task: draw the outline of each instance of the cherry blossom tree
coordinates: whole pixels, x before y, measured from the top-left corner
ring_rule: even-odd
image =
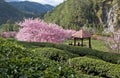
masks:
[[[16,36],[16,32],[1,32],[0,35],[0,37],[7,38],[14,38]]]
[[[120,53],[120,32],[119,31],[117,32],[113,32],[110,38],[108,38],[106,43],[109,50],[115,53]]]
[[[62,40],[69,38],[70,38],[71,34],[75,31],[73,30],[66,30],[62,28],[62,27],[55,24],[49,23],[47,23],[40,19],[36,18],[37,19],[23,19],[25,20],[17,24],[21,27],[20,28],[19,31],[16,36],[17,39],[21,41],[36,42],[53,42],[58,43],[62,42]]]

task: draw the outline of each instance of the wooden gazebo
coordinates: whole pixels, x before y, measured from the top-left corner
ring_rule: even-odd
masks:
[[[76,40],[79,39],[81,40],[81,45],[83,48],[83,41],[84,39],[88,39],[89,41],[89,48],[91,48],[91,34],[86,31],[82,29],[78,31],[72,35],[72,38],[74,38],[74,46],[76,46]]]

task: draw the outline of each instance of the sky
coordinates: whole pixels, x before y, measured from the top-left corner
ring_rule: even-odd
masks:
[[[65,0],[6,0],[7,2],[16,1],[29,1],[36,2],[44,4],[49,4],[55,6],[63,2]]]

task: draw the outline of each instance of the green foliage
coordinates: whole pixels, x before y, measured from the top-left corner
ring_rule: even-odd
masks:
[[[18,31],[19,30],[19,26],[15,24],[5,23],[7,24],[2,24],[0,27],[0,32],[7,32],[14,31]]]
[[[114,4],[115,3],[119,3],[118,1],[120,0],[67,0],[65,1],[61,4],[56,7],[53,11],[49,12],[44,16],[44,20],[48,22],[52,22],[57,24],[63,27],[63,28],[70,29],[74,29],[78,30],[82,27],[87,27],[89,31],[89,29],[93,28],[95,32],[97,32],[101,33],[104,29],[107,23],[108,17],[108,13],[110,9]],[[118,24],[118,21],[119,19],[116,20]],[[119,16],[119,13],[116,14]]]
[[[69,53],[71,52],[64,51],[59,49],[53,48],[39,48],[35,49],[35,51],[36,57],[38,54],[39,57],[43,56],[42,57],[50,58],[48,59],[54,60],[58,62],[62,62],[61,63],[65,62],[70,58],[77,57],[80,55]]]
[[[0,37],[0,78],[78,78],[82,77],[87,78],[94,78],[94,77],[78,73],[73,69],[69,67],[66,65],[61,64],[51,60],[44,57],[40,57],[35,54],[33,49],[28,49],[24,47],[21,45],[20,45],[13,40],[9,40],[1,39]]]
[[[78,57],[76,58],[70,59],[68,62],[69,66],[75,68],[77,70],[82,70],[82,71],[87,73],[90,74],[97,75],[107,78],[119,78],[120,76],[120,66],[118,65],[112,64],[107,62],[101,61],[103,60],[100,60],[96,59],[98,60],[94,59],[85,57]]]
[[[46,13],[48,11],[52,10],[54,7],[50,5],[44,5],[39,3],[26,1],[21,1],[23,2],[9,2],[9,4],[13,6],[15,8],[16,8],[21,11],[29,14],[40,15]]]
[[[120,55],[111,53],[103,52],[95,50],[84,48],[72,46],[61,44],[47,43],[23,42],[18,42],[12,39],[1,39],[0,37],[0,78],[12,78],[16,77],[18,78],[20,77],[25,78],[29,77],[30,78],[53,78],[98,78],[100,77],[95,77],[92,75],[108,78],[119,78],[120,76],[120,65],[119,67],[120,61]],[[85,57],[78,57],[79,55],[82,56],[87,56]],[[119,63],[117,64],[111,64],[113,63]],[[107,61],[109,62],[104,62]],[[90,75],[85,75],[88,74]]]
[[[94,76],[90,76],[83,74],[80,73],[82,72],[77,72],[77,75],[73,75],[76,73],[72,70],[71,69],[73,68],[68,68],[65,66],[55,66],[54,68],[52,67],[51,69],[51,67],[45,70],[46,75],[43,77],[48,78],[99,78],[101,77]],[[52,72],[57,72],[55,73]],[[67,72],[66,73],[66,71],[67,71]]]
[[[72,0],[68,0],[58,6],[51,12],[47,13],[44,18],[46,20],[44,21],[52,22],[58,24],[64,28],[70,29],[74,29],[79,30],[80,27],[84,26],[84,24],[88,23],[88,25],[91,24],[98,24],[99,22],[98,18],[96,14],[96,11],[98,11],[99,5],[100,2],[95,0],[74,0],[76,1]]]
[[[20,43],[27,47],[32,47],[30,48],[39,47],[52,47],[63,50],[69,52],[80,55],[81,56],[86,56],[86,55],[98,57],[98,58],[103,60],[109,62],[117,64],[120,64],[120,54],[116,54],[107,52],[104,52],[100,51],[87,48],[85,48],[74,46],[67,45],[61,44],[46,43],[40,43],[30,42],[32,43],[24,42],[18,42]]]
[[[72,6],[74,5],[76,1],[74,3],[74,0],[69,0],[67,1],[62,4],[58,6],[51,12],[46,14],[45,16],[45,20],[49,22],[52,22],[58,24],[64,28],[68,28],[71,29],[69,28],[76,29],[78,25],[76,27],[76,23],[75,25],[72,20],[74,20],[73,16],[76,15],[72,13],[75,12],[75,7]]]

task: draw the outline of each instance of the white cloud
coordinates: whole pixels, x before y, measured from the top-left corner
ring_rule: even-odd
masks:
[[[44,4],[50,4],[55,6],[63,2],[65,0],[5,0],[10,2],[11,1],[29,1],[36,2]]]
[[[62,2],[64,1],[62,0],[30,0],[32,1],[41,2],[39,3],[48,4],[52,4],[57,5]]]

